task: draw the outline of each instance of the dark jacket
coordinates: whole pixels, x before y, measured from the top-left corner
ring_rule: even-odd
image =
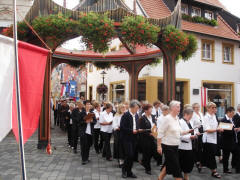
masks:
[[[236,137],[235,133],[234,128],[231,130],[224,130],[224,132],[222,132],[221,137],[221,143],[222,149],[225,149],[232,150],[236,142]],[[227,120],[226,115],[221,121],[221,122],[226,123],[231,123],[231,121],[229,120]]]
[[[233,123],[234,121],[235,128],[240,128],[240,117],[238,113],[236,113],[233,118]],[[237,135],[237,139],[239,146],[240,144],[240,132],[238,132]]]
[[[148,119],[144,114],[140,119],[139,122],[140,122],[139,125],[139,129],[144,129],[142,130],[146,129],[150,129],[150,131],[140,133],[143,134],[150,134],[151,132],[151,124]],[[155,125],[156,125],[156,116],[154,115],[150,115],[152,116],[152,120]]]
[[[76,129],[77,128],[80,126],[80,119],[81,115],[80,117],[81,113],[82,110],[80,110],[77,108],[75,108],[72,113],[72,117],[73,125]]]
[[[120,137],[122,141],[129,141],[127,142],[136,141],[137,139],[137,138],[136,134],[133,134],[133,118],[129,111],[125,112],[127,113],[124,113],[121,119],[120,128]],[[139,128],[139,118],[137,114],[135,115],[136,129],[137,131]]]
[[[84,118],[87,114],[85,109],[82,109],[84,110],[80,113],[79,126],[79,134],[80,136],[84,135],[86,131],[87,125],[86,120],[85,122]],[[90,124],[91,128],[91,134],[93,134],[93,130],[94,126],[96,123],[96,121],[97,123],[96,118],[94,114],[93,120]],[[92,112],[90,111],[90,113],[94,113]]]

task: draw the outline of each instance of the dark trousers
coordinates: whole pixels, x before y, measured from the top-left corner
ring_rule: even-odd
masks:
[[[79,127],[78,127],[74,125],[72,127],[72,132],[73,144],[74,150],[77,150],[78,139],[79,135]]]
[[[134,159],[134,155],[136,146],[136,142],[130,141],[123,141],[122,144],[123,144],[124,158],[124,162],[123,166],[122,171],[127,173],[127,175],[131,175],[132,173],[132,168]]]
[[[232,155],[232,167],[237,169],[235,170],[239,172],[240,172],[240,147],[239,145],[235,145],[232,150],[230,149],[223,149],[223,169],[224,171],[228,171],[229,169],[229,162],[230,152]]]
[[[119,160],[122,159],[123,159],[124,155],[123,157],[123,153],[122,144],[120,138],[120,131],[118,130],[116,131],[114,131],[114,151],[113,155],[114,154],[113,156],[114,158]]]
[[[94,147],[96,152],[98,153],[102,150],[103,144],[103,140],[102,135],[100,131],[100,127],[99,129],[93,129],[94,135],[93,133],[94,141]]]
[[[203,164],[207,166],[209,169],[213,170],[217,168],[216,160],[215,155],[216,157],[217,148],[217,144],[208,143],[204,143],[203,146],[203,153],[204,155],[203,160]]]
[[[84,161],[84,162],[89,160],[89,154],[90,148],[92,145],[92,135],[91,135],[84,133],[80,138],[81,153],[82,161]]]
[[[103,137],[104,141],[103,146],[103,157],[107,157],[105,158],[108,159],[112,158],[111,148],[110,143],[110,141],[112,133],[110,133],[102,132]]]
[[[67,133],[68,139],[68,143],[72,148],[73,146],[73,137],[72,128],[72,124],[69,124],[68,122],[67,127]]]
[[[150,162],[151,164],[151,158],[154,156],[158,161],[159,157],[156,157],[157,147],[157,145],[155,143],[154,137],[147,134],[145,136],[145,134],[139,139],[143,142],[141,143],[142,145],[142,156],[143,154],[142,159],[142,163],[145,168],[146,171],[151,171],[151,167]]]

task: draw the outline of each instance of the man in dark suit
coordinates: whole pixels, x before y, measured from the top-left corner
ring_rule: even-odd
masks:
[[[240,159],[240,103],[237,107],[237,113],[234,115],[233,120],[235,128],[236,138],[237,143],[235,153],[233,153],[232,160],[232,168],[233,166],[236,170],[236,173],[240,173],[240,161],[239,163]]]
[[[77,147],[79,134],[80,118],[81,113],[83,108],[83,104],[81,102],[77,102],[77,107],[73,110],[72,115],[72,132],[73,144],[74,152],[76,155],[77,151]]]
[[[233,119],[233,117],[235,113],[235,109],[233,107],[229,107],[226,109],[226,113],[225,116],[222,120],[221,122],[226,123],[234,125],[233,126],[232,130],[227,130],[225,129],[221,136],[221,144],[223,152],[223,169],[224,173],[228,173],[228,174],[232,173],[229,169],[228,165],[230,154],[230,153],[234,154],[238,153],[236,152],[237,148],[237,142],[235,130],[235,126],[232,117]],[[238,157],[234,157],[237,158],[239,158],[239,154]],[[239,159],[236,160],[239,161]]]
[[[132,100],[130,103],[129,111],[128,111],[122,116],[120,126],[120,138],[122,142],[124,154],[124,163],[122,169],[122,177],[125,178],[129,177],[134,178],[138,178],[133,174],[132,169],[134,158],[134,154],[136,146],[137,140],[137,135],[139,127],[139,121],[138,123],[139,118],[137,114],[140,105],[139,101],[135,100]]]
[[[91,102],[88,100],[87,100],[83,103],[85,103],[85,108],[80,114],[79,132],[80,139],[81,153],[82,161],[82,165],[84,165],[90,162],[89,159],[89,154],[90,148],[92,145],[92,139],[94,124],[96,123],[96,119],[94,113],[90,111],[91,109]],[[92,118],[86,118],[86,116],[90,113],[94,114]]]

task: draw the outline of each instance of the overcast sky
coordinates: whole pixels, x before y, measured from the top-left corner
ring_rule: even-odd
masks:
[[[228,11],[237,16],[240,18],[240,0],[219,0],[227,9]],[[79,0],[67,0],[67,7],[71,9],[72,8],[76,6],[78,4]],[[53,0],[57,3],[61,5],[63,4],[63,0]]]

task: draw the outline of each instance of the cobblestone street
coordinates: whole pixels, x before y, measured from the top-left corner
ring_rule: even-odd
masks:
[[[92,150],[90,155],[91,163],[84,166],[81,165],[80,152],[76,155],[67,147],[66,137],[65,133],[61,132],[57,127],[52,132],[52,142],[53,154],[48,156],[44,150],[37,150],[37,133],[25,144],[25,152],[27,175],[28,179],[33,180],[96,180],[114,180],[121,179],[121,169],[118,168],[116,161],[109,162],[104,160],[100,155],[96,155],[94,150]],[[18,146],[12,134],[9,134],[0,144],[0,180],[21,180],[19,165]],[[135,162],[133,170],[139,180],[156,180],[161,167],[157,167],[155,161],[152,164],[152,175],[146,175],[144,169],[140,164],[136,163]],[[199,174],[194,167],[194,170],[190,177],[191,180],[206,180],[211,179],[210,172],[208,169],[203,169],[203,173]],[[239,179],[239,175],[234,174],[232,175],[222,175],[222,179],[227,180],[235,180]],[[222,165],[219,165],[219,172],[222,172]],[[173,179],[169,175],[166,179],[167,180]]]

